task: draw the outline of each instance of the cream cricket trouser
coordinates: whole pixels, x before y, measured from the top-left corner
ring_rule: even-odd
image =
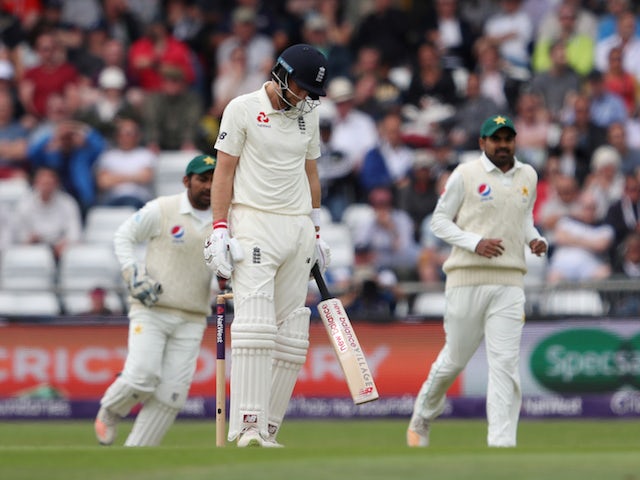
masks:
[[[430,420],[435,419],[444,409],[446,392],[473,355],[484,337],[486,347],[489,373],[487,392],[488,445],[499,447],[515,446],[521,402],[520,378],[518,369],[521,335],[524,322],[524,308],[525,298],[523,289],[515,286],[483,285],[449,288],[446,293],[446,308],[444,317],[445,345],[432,365],[428,377],[422,386],[416,399],[414,413]]]
[[[241,244],[245,258],[236,264],[231,278],[234,295],[234,319],[231,326],[231,347],[230,402],[228,439],[233,441],[244,428],[256,427],[263,437],[276,434],[279,425],[270,425],[270,419],[283,416],[299,370],[305,358],[308,345],[308,309],[305,320],[302,310],[305,304],[311,268],[315,252],[315,230],[309,215],[285,215],[269,213],[245,207],[233,207],[230,216],[231,235]],[[293,355],[285,365],[289,372],[283,381],[276,355],[284,348]],[[287,392],[286,398],[272,393],[274,387]],[[282,414],[271,415],[271,408],[282,411]]]
[[[203,335],[206,327],[205,323],[188,322],[175,315],[164,312],[157,312],[152,308],[135,310],[130,313],[128,344],[128,352],[121,378],[139,390],[152,391],[160,384],[181,387],[182,391],[189,389],[194,375]]]

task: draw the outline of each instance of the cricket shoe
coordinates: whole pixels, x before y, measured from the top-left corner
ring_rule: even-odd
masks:
[[[107,446],[112,444],[115,440],[117,433],[117,424],[120,419],[118,415],[112,413],[104,407],[101,407],[95,419],[94,426],[96,437],[100,444]]]
[[[429,421],[414,414],[411,419],[406,434],[407,445],[410,447],[427,447],[429,444],[429,436],[430,426]]]
[[[237,446],[241,448],[250,447],[278,448],[284,447],[280,444],[273,438],[265,439],[261,436],[256,428],[251,427],[245,429],[240,435],[237,441]]]

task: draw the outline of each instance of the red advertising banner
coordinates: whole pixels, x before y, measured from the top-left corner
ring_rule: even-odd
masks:
[[[122,367],[126,354],[127,325],[13,325],[0,326],[0,398],[16,397],[42,386],[50,387],[70,400],[99,399]],[[357,323],[355,329],[368,360],[381,396],[415,395],[444,342],[442,324],[424,324],[374,325]],[[293,396],[318,397],[348,397],[349,393],[338,362],[322,325],[313,323],[310,334],[311,345],[305,363]],[[216,358],[215,329],[209,327],[205,335],[191,392],[192,396],[215,396],[215,362]],[[449,391],[450,395],[460,395],[460,378]]]

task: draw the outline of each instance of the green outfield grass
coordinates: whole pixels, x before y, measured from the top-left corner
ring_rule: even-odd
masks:
[[[408,480],[412,479],[537,480],[562,479],[640,480],[640,420],[592,421],[538,421],[522,420],[519,431],[519,447],[512,449],[489,449],[485,444],[486,426],[483,420],[440,420],[434,425],[431,440],[432,446],[426,449],[410,449],[404,446],[405,420],[312,421],[288,420],[279,439],[287,447],[283,449],[239,449],[232,445],[219,449],[215,448],[215,428],[212,420],[198,421],[179,421],[167,435],[161,448],[129,449],[118,446],[102,447],[95,444],[91,421],[61,422],[0,422],[0,480],[182,480],[291,479]],[[126,421],[121,428],[119,442],[123,442],[132,424]]]

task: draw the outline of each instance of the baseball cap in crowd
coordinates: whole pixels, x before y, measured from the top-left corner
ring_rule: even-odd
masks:
[[[515,134],[517,133],[514,125],[511,119],[505,116],[501,115],[494,115],[485,120],[482,125],[480,131],[480,137],[483,138],[492,136],[495,132],[502,128],[507,128],[511,130]]]
[[[103,69],[100,74],[98,78],[98,84],[101,88],[106,89],[123,89],[126,85],[126,78],[123,72],[119,67],[114,66],[110,66]]]
[[[327,95],[332,101],[336,103],[340,103],[348,101],[354,99],[354,88],[353,84],[350,79],[343,77],[337,77],[330,81],[327,90]]]
[[[202,154],[193,158],[189,163],[186,168],[185,175],[195,174],[201,174],[206,172],[215,170],[216,163],[216,159],[210,155]]]

